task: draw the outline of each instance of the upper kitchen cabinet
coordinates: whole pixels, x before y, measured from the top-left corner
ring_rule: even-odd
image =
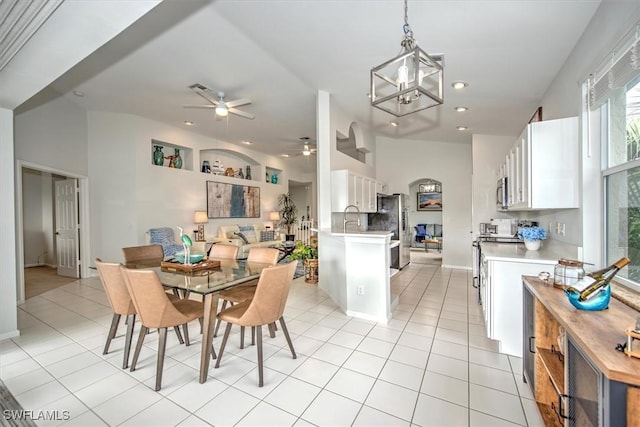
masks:
[[[578,139],[578,117],[560,119],[529,123],[507,157],[506,169],[509,193],[508,210],[533,210],[575,208],[579,208],[578,169],[579,160]]]
[[[335,170],[331,172],[332,204],[332,212],[341,212],[349,205],[354,205],[362,212],[377,212],[377,193],[385,187],[374,179],[356,174],[347,170]]]

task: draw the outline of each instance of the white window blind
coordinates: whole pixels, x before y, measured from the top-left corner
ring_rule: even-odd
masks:
[[[588,104],[590,109],[593,110],[598,108],[609,99],[612,90],[623,88],[637,75],[640,69],[640,22],[634,26],[634,27],[613,50],[609,57],[600,64],[589,78],[587,82],[589,88],[588,97],[589,95]]]

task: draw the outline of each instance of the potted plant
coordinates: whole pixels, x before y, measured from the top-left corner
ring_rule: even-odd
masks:
[[[297,241],[295,245],[294,249],[290,257],[293,260],[298,259],[304,261],[311,259],[317,259],[318,255],[317,247],[307,244],[301,241]]]
[[[524,241],[527,250],[538,250],[541,244],[541,240],[547,239],[547,233],[545,229],[541,227],[537,226],[532,227],[520,227],[518,230],[518,237]]]
[[[317,283],[318,255],[318,249],[316,245],[307,244],[299,240],[295,245],[294,249],[290,256],[291,260],[300,260],[303,262],[305,274],[305,282],[312,283]]]
[[[285,241],[291,241],[295,240],[295,234],[292,233],[293,227],[297,221],[297,208],[289,192],[278,195],[278,201],[280,209],[280,220],[279,225],[286,228],[286,232]]]

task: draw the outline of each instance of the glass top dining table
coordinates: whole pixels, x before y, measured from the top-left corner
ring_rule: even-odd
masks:
[[[151,265],[143,263],[127,263],[124,267],[136,269],[144,268],[155,271],[164,287],[181,291],[183,295],[193,294],[199,294],[203,296],[204,312],[199,382],[202,383],[206,382],[211,354],[214,327],[217,311],[219,292],[258,278],[263,269],[272,266],[271,264],[259,263],[241,260],[210,259],[204,262],[219,261],[220,265],[211,269],[201,270],[190,273],[167,269],[157,265]]]

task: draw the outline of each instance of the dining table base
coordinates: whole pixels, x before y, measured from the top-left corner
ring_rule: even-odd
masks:
[[[202,383],[206,382],[208,374],[209,365],[212,354],[213,334],[219,297],[219,293],[215,293],[203,295],[204,311],[203,326],[200,371],[199,382]]]

